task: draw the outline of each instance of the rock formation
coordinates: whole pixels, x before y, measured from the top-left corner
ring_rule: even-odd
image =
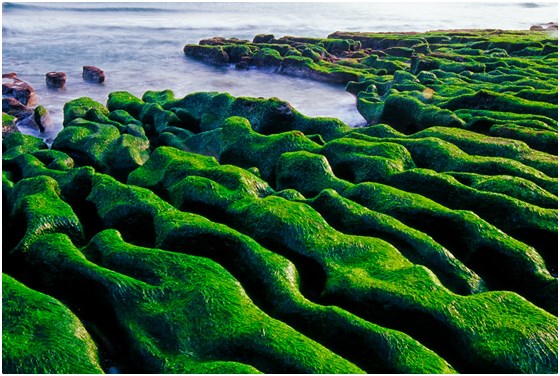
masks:
[[[64,127],[49,149],[40,139],[15,132],[3,138],[3,352],[3,372],[83,373],[116,371],[126,373],[553,373],[558,371],[558,247],[557,72],[557,41],[540,32],[455,31],[401,34],[338,33],[329,39],[257,36],[254,43],[213,37],[200,46],[186,49],[208,62],[222,64],[239,59],[310,77],[346,81],[369,125],[356,130],[333,118],[308,118],[280,98],[237,98],[225,93],[192,93],[178,99],[172,91],[148,91],[140,98],[123,91],[111,93],[104,104],[85,97],[69,101],[64,108]]]

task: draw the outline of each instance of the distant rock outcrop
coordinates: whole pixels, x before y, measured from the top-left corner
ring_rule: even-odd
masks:
[[[104,71],[97,67],[93,66],[83,66],[83,71],[82,76],[84,80],[89,82],[96,83],[103,83],[105,80],[105,75]]]
[[[66,74],[63,72],[50,72],[46,74],[46,84],[49,89],[60,89],[64,87],[66,82]]]

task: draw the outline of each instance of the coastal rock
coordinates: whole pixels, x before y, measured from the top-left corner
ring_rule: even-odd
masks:
[[[254,43],[269,43],[274,39],[274,35],[270,34],[258,34],[254,37],[253,42]]]
[[[246,61],[239,61],[235,66],[236,69],[241,70],[248,70],[249,68],[249,63]]]
[[[10,97],[6,97],[2,99],[2,111],[17,118],[21,118],[29,116],[33,114],[33,109],[23,104],[15,98]]]
[[[39,130],[40,132],[44,132],[50,129],[53,124],[48,111],[45,107],[41,106],[37,106],[34,110],[29,109],[29,112],[20,112],[17,117],[17,125],[26,128]]]
[[[3,330],[2,334],[3,350],[3,372],[10,373],[44,373],[49,374],[84,373],[103,373],[100,365],[97,347],[81,321],[66,305],[47,295],[29,288],[3,272],[2,277],[2,302]]]
[[[558,30],[558,23],[556,22],[549,22],[547,23],[532,25],[530,28],[531,31],[535,31],[552,30]]]
[[[214,37],[212,38],[211,38],[200,40],[199,44],[202,45],[211,45],[215,46],[219,45],[236,44],[245,44],[250,42],[247,40],[243,40],[236,38],[230,38],[218,37]]]
[[[24,105],[32,106],[36,104],[37,98],[34,89],[30,85],[23,81],[18,78],[15,73],[11,73],[6,75],[6,77],[3,76],[2,81],[2,92],[3,98],[7,97],[16,99]]]
[[[227,65],[229,62],[229,57],[222,47],[218,46],[200,45],[196,45],[185,45],[184,50],[185,55],[214,65]]]
[[[10,133],[19,132],[19,130],[15,124],[15,117],[10,115],[3,112],[2,115],[2,136],[3,138]]]
[[[219,92],[197,92],[178,99],[171,90],[149,91],[139,98],[127,92],[110,93],[105,105],[83,97],[65,105],[65,126],[50,148],[40,139],[15,132],[3,138],[3,269],[30,287],[63,303],[85,324],[78,332],[91,335],[103,353],[103,371],[129,373],[367,373],[371,374],[528,373],[545,374],[558,372],[558,157],[557,40],[547,32],[487,30],[459,30],[422,33],[337,33],[336,38],[286,37],[264,43],[241,43],[223,38],[196,47],[228,56],[227,63],[254,66],[311,79],[345,83],[370,126],[351,128],[335,118],[308,118],[282,99],[237,97]],[[19,340],[19,322],[31,313],[20,309],[16,320],[9,321],[7,343],[39,343],[51,333],[66,333],[63,317],[39,327],[29,342]],[[20,373],[33,373],[46,357],[26,362],[8,350],[6,359],[20,361]],[[63,351],[78,360],[89,352],[78,345]],[[71,373],[83,370],[70,360],[57,369]]]
[[[94,83],[100,83],[104,82],[105,78],[105,73],[100,68],[93,66],[83,66],[83,69],[82,78],[86,81]]]
[[[41,132],[48,130],[52,127],[52,120],[50,117],[49,111],[44,107],[42,106],[37,106],[34,111],[34,116],[33,118],[38,127]]]
[[[50,72],[46,74],[46,84],[49,89],[60,89],[64,87],[66,82],[66,74],[63,72]]]

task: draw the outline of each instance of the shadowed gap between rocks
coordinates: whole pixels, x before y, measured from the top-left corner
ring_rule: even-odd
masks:
[[[461,360],[461,356],[455,346],[449,346],[449,343],[456,340],[449,329],[443,324],[428,314],[416,311],[408,310],[402,308],[395,305],[389,307],[383,306],[377,306],[376,309],[371,309],[374,305],[367,302],[352,300],[342,295],[331,295],[324,298],[323,304],[334,305],[342,308],[378,325],[388,328],[400,331],[407,334],[435,352],[444,359],[456,370],[460,373],[491,373],[494,371],[487,369],[476,371],[477,366],[473,364],[466,364]]]
[[[300,277],[300,284],[299,288],[303,296],[309,300],[316,303],[321,304],[321,296],[326,284],[327,275],[322,266],[315,260],[311,258],[300,254],[284,246],[273,239],[268,239],[265,241],[260,241],[261,245],[269,250],[286,258],[295,265]]]
[[[152,214],[137,207],[128,206],[126,211],[119,208],[114,209],[112,213],[107,214],[107,218],[111,218],[111,223],[105,223],[104,228],[113,228],[119,231],[126,242],[135,245],[148,248],[155,248],[156,238],[156,234],[154,224],[154,219]],[[92,208],[95,210],[95,214],[97,214],[96,208]]]
[[[453,250],[453,254],[467,266],[483,278],[491,290],[503,290],[516,291],[533,303],[553,314],[557,314],[557,305],[551,306],[549,300],[545,297],[547,293],[535,295],[533,290],[536,283],[543,288],[542,282],[535,281],[528,286],[525,280],[520,279],[517,275],[511,275],[510,270],[515,267],[507,256],[498,254],[496,250],[484,247],[472,253],[467,245],[468,241],[463,235],[460,224],[442,218],[415,216],[408,216],[405,223],[410,226],[429,235],[437,242],[448,249]],[[538,296],[543,295],[543,300]]]
[[[529,230],[519,229],[515,231],[512,231],[510,235],[514,238],[522,242],[533,246],[544,260],[548,271],[555,277],[558,277],[558,233],[553,234],[548,231],[537,230],[533,229]]]

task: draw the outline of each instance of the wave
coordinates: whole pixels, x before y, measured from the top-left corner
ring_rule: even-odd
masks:
[[[151,7],[130,7],[128,3],[97,3],[96,5],[92,4],[82,3],[86,6],[67,6],[70,5],[79,5],[79,3],[59,3],[61,6],[55,6],[55,3],[45,3],[45,5],[37,3],[32,4],[28,3],[8,3],[2,3],[3,12],[22,10],[47,11],[68,12],[81,12],[85,13],[90,12],[117,12],[140,13],[174,13],[181,9],[175,8]],[[196,11],[193,9],[189,9],[189,11]],[[117,6],[121,4],[123,6]]]
[[[528,3],[521,3],[518,5],[524,8],[538,8],[542,5],[532,2]]]

